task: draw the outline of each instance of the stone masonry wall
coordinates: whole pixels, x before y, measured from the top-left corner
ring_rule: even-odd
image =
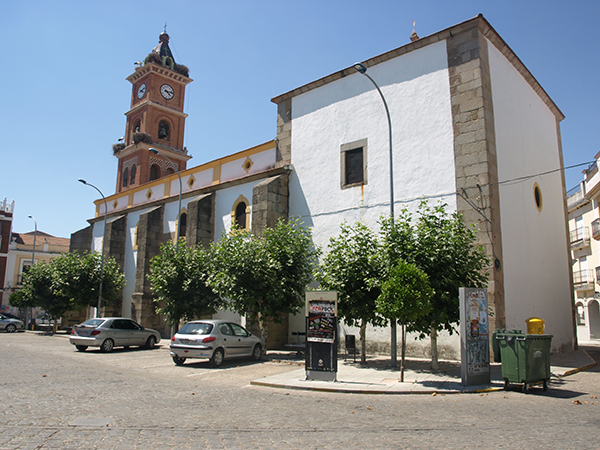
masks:
[[[277,127],[277,166],[283,166],[291,163],[291,143],[292,121],[291,119],[292,115],[292,99],[287,99],[278,104]]]
[[[289,193],[288,182],[289,178],[288,174],[283,174],[266,179],[255,186],[253,190],[252,209],[252,231],[257,235],[261,235],[265,228],[274,226],[279,218],[288,219],[289,209]],[[286,315],[281,323],[269,322],[268,328],[267,349],[283,349],[287,343],[288,333],[288,318]]]
[[[160,247],[163,237],[163,224],[164,206],[158,206],[140,215],[138,226],[138,245],[137,262],[135,284],[135,291],[132,297],[132,316],[145,327],[153,328],[160,331],[165,337],[168,333],[168,329],[161,318],[155,311],[155,305],[149,282],[147,276],[149,272],[151,259],[160,253]]]
[[[110,257],[114,258],[123,272],[125,255],[126,233],[126,216],[122,215],[115,218],[110,219],[107,223],[106,229],[105,258]],[[122,315],[122,295],[121,297],[121,301],[113,305],[104,307],[102,314],[105,317],[117,317]]]
[[[75,252],[82,253],[85,251],[91,251],[92,241],[92,225],[77,231],[71,234],[69,252]]]
[[[458,193],[457,206],[467,224],[476,224],[478,228],[478,243],[483,246],[491,259],[490,276],[488,288],[488,303],[494,312],[494,319],[491,323],[491,330],[505,327],[505,312],[502,261],[502,240],[500,224],[500,211],[498,187],[498,177],[492,97],[487,41],[477,28],[477,23],[473,23],[448,39],[447,44],[454,136],[456,183]]]
[[[263,230],[267,227],[273,227],[279,218],[288,219],[289,209],[289,191],[288,182],[289,178],[288,174],[284,174],[272,177],[261,182],[255,186],[253,190],[252,209],[252,221],[251,228],[255,234],[261,235]]]
[[[188,220],[186,241],[189,246],[194,246],[198,244],[202,245],[206,249],[214,240],[214,211],[215,197],[214,193],[209,193],[200,196],[188,203],[187,208]]]

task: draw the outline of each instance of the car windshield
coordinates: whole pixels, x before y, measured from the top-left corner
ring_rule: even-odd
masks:
[[[210,334],[213,328],[213,325],[209,323],[188,323],[182,327],[176,334],[199,335],[205,335]]]
[[[105,320],[103,319],[96,318],[94,319],[90,319],[82,323],[81,326],[86,326],[97,327],[101,325]]]

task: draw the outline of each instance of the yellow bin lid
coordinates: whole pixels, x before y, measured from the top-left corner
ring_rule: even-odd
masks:
[[[526,318],[527,328],[527,333],[530,334],[544,334],[545,330],[545,321],[542,319],[535,317],[531,317],[527,319]]]

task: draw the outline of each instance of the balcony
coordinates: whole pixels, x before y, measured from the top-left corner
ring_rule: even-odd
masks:
[[[585,198],[584,193],[579,185],[572,189],[567,192],[567,202],[568,210],[570,211],[581,205],[588,202],[589,200]]]
[[[600,240],[600,219],[595,219],[591,224],[592,233],[592,237],[596,240]]]
[[[585,270],[573,271],[573,278],[574,286],[576,291],[585,291],[594,290],[594,282],[595,284],[594,274],[592,269],[583,269]]]
[[[580,227],[570,232],[570,243],[573,250],[582,248],[590,246],[590,236],[588,227]]]

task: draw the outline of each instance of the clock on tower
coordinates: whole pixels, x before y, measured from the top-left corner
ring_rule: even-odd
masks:
[[[176,63],[169,47],[169,35],[164,31],[159,37],[159,43],[147,56],[143,62],[138,62],[134,73],[126,79],[132,83],[131,107],[125,114],[127,119],[124,143],[113,146],[114,154],[119,160],[116,192],[120,192],[165,176],[173,172],[171,164],[165,159],[148,151],[149,148],[156,148],[178,165],[180,171],[184,170],[190,157],[183,145],[184,141],[185,120],[187,116],[183,111],[186,85],[193,81],[186,66]]]

